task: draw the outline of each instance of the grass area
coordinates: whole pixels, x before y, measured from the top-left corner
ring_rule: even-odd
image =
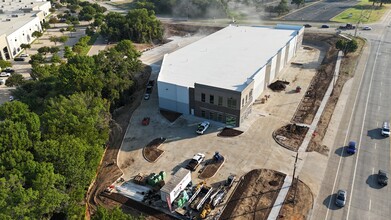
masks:
[[[130,10],[132,8],[133,0],[123,0],[125,1],[120,1],[110,2],[106,3],[114,6],[115,6],[123,10]]]
[[[91,47],[95,42],[99,35],[100,34],[96,33],[92,36],[91,37],[91,38],[89,42],[88,41],[88,45],[87,47],[83,47],[83,49],[81,53],[79,54],[82,55],[87,55],[87,54],[89,51]]]
[[[384,3],[382,7],[371,5],[374,3],[367,1],[369,0],[362,0],[360,3],[355,6],[344,11],[331,19],[331,21],[339,22],[344,23],[354,23],[352,24],[358,23],[361,17],[361,23],[372,23],[380,20],[385,13],[388,9],[388,8]]]

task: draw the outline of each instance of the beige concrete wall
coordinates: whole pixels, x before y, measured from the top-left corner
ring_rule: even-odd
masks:
[[[8,48],[8,46],[6,36],[5,34],[4,34],[0,36],[0,59],[3,60],[7,60],[6,57],[6,56],[3,50],[4,48]],[[9,52],[9,49],[8,50]]]

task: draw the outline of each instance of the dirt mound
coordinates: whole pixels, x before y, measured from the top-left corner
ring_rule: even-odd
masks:
[[[285,176],[285,174],[273,170],[263,169],[259,169],[251,171],[241,178],[235,191],[229,201],[220,218],[221,219],[247,219],[262,220],[267,218],[282,186]]]
[[[159,137],[161,138],[157,138],[152,141],[143,148],[143,157],[149,162],[156,162],[156,160],[165,152],[162,150],[157,148],[162,145],[166,139],[167,138]]]
[[[288,124],[278,129],[273,132],[273,137],[276,142],[282,146],[290,150],[297,152],[297,151],[301,145],[309,129],[308,127],[295,124]]]
[[[220,161],[215,161],[212,159],[207,161],[207,162],[206,166],[202,169],[201,173],[198,177],[198,178],[203,179],[205,179],[213,177],[222,166],[224,164],[225,158],[224,158]]]
[[[241,135],[244,132],[231,128],[224,128],[222,131],[217,134],[217,136],[222,137],[232,137]]]
[[[309,212],[312,208],[314,202],[312,193],[309,187],[301,181],[294,181],[292,186],[290,188],[279,214],[278,219],[291,220],[302,220],[307,219]],[[296,191],[295,203],[293,203],[295,191]]]
[[[288,86],[290,83],[286,81],[276,80],[278,81],[276,81],[272,83],[268,86],[272,91],[279,91],[277,92],[285,90],[287,84]]]

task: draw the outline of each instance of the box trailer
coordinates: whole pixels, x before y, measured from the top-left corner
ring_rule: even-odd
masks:
[[[183,191],[186,187],[191,181],[191,173],[189,170],[182,168],[181,167],[161,189],[160,191],[161,195],[161,200],[167,202],[169,206],[170,206],[173,201],[177,198],[181,191]]]

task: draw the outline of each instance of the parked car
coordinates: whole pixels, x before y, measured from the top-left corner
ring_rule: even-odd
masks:
[[[372,30],[372,28],[368,26],[366,26],[361,29],[363,30]]]
[[[391,136],[390,135],[390,127],[389,122],[383,122],[382,128],[381,131],[381,135],[387,137]]]
[[[388,177],[387,173],[383,170],[379,170],[378,173],[377,177],[378,183],[379,185],[384,186],[388,185]]]
[[[209,128],[210,124],[208,121],[205,121],[199,124],[198,125],[196,132],[198,134],[202,134],[200,135],[204,134],[205,131]]]
[[[10,73],[14,73],[15,72],[12,68],[8,67],[7,66],[4,70],[4,72]]]
[[[5,85],[6,80],[4,79],[0,79],[0,85]]]
[[[23,58],[28,57],[30,56],[27,54],[21,54],[20,57],[25,57]]]
[[[9,96],[9,101],[14,101],[15,100],[14,96]]]
[[[313,26],[309,24],[307,24],[302,25],[306,28],[311,28]]]
[[[186,166],[185,168],[191,171],[195,171],[197,168],[205,158],[205,155],[201,153],[197,153],[197,154],[193,156],[193,157]]]
[[[154,86],[154,82],[156,81],[153,80],[149,80],[148,85],[147,83],[147,88],[152,88]]]
[[[150,121],[150,117],[144,117],[142,121],[142,125],[146,126],[149,125]]]
[[[17,57],[13,59],[15,60],[13,61],[25,61],[25,58],[21,57]]]
[[[150,98],[150,94],[148,93],[147,92],[144,96],[144,100],[149,100]]]
[[[347,192],[344,190],[338,190],[336,200],[335,199],[335,204],[339,207],[344,207],[346,203]]]
[[[356,150],[356,143],[354,141],[350,141],[348,144],[347,149],[347,153],[351,154],[355,154]]]
[[[11,73],[5,72],[1,72],[0,75],[0,77],[8,77],[12,74]]]
[[[325,24],[324,24],[320,27],[323,28],[330,28],[330,26]]]

